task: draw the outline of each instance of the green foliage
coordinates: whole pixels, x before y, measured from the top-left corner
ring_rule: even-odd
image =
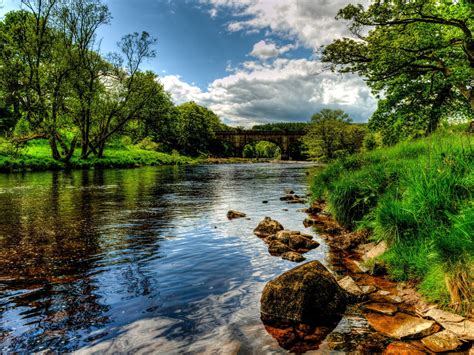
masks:
[[[472,234],[474,227],[474,209],[472,204],[474,191],[474,153],[469,138],[459,133],[442,131],[428,138],[402,143],[390,148],[382,148],[337,160],[315,176],[312,188],[313,198],[325,198],[336,219],[345,226],[353,228],[360,224],[372,229],[374,238],[387,241],[391,248],[383,257],[391,276],[398,280],[418,280],[423,293],[445,304],[450,303],[465,310],[471,307],[465,303],[473,296],[470,287],[474,278],[474,241]]]
[[[243,150],[243,158],[267,158],[278,159],[281,155],[281,149],[275,144],[271,142],[265,141],[257,141],[259,142],[254,142],[245,146]]]
[[[351,125],[351,120],[349,116],[341,110],[335,110],[325,109],[320,112],[313,115],[306,134],[303,139],[303,141],[308,150],[310,157],[325,161],[329,161],[341,156],[352,154],[360,150],[366,131],[362,126],[356,125]]]
[[[192,156],[196,156],[201,153],[205,153],[210,150],[215,139],[215,132],[221,129],[222,125],[217,115],[208,109],[193,102],[189,102],[176,107],[179,113],[177,126],[178,136],[178,141],[181,151]]]
[[[252,130],[265,131],[270,131],[285,132],[283,131],[291,132],[295,132],[306,131],[308,127],[308,123],[304,122],[280,122],[278,123],[271,123],[255,125],[251,128]]]
[[[416,0],[411,2],[389,1],[385,2],[373,1],[366,9],[361,5],[348,5],[339,11],[338,18],[349,21],[351,33],[362,40],[345,38],[336,40],[323,49],[323,61],[331,63],[333,70],[357,73],[364,77],[379,99],[377,109],[370,121],[370,129],[384,133],[384,144],[393,144],[404,138],[415,138],[435,130],[441,121],[457,115],[467,120],[474,118],[474,94],[472,84],[474,77],[474,46],[472,31],[474,31],[474,7],[470,1],[449,0],[440,2],[433,0]]]

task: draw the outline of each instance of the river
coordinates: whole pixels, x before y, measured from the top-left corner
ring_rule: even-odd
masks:
[[[297,264],[268,255],[265,243],[252,234],[252,230],[264,216],[270,216],[279,221],[288,229],[298,230],[315,235],[321,246],[305,255],[309,260],[316,259],[325,263],[327,247],[311,229],[304,229],[302,222],[305,217],[301,204],[288,204],[278,199],[288,187],[300,194],[306,193],[310,166],[306,164],[250,164],[246,165],[211,165],[172,167],[153,167],[125,170],[98,170],[0,175],[0,350],[29,352],[47,350],[89,352],[93,351],[228,352],[285,352],[266,331],[260,320],[259,301],[261,292],[266,282]],[[230,208],[245,212],[250,219],[227,220],[226,213]]]

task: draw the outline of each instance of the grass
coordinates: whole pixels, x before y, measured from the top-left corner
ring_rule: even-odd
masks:
[[[133,146],[115,146],[107,148],[103,158],[99,159],[94,157],[84,160],[79,158],[79,151],[77,150],[68,165],[53,159],[48,144],[39,141],[37,142],[31,142],[19,152],[13,155],[4,142],[4,149],[0,146],[0,172],[35,171],[69,169],[110,168],[127,168],[144,166],[189,164],[196,163],[197,160],[177,154],[169,154],[150,150],[146,150]]]
[[[312,187],[313,198],[326,200],[333,215],[341,224],[351,229],[362,227],[371,229],[374,240],[386,240],[390,248],[382,258],[391,277],[396,280],[413,280],[418,282],[420,292],[430,300],[467,312],[473,309],[474,258],[474,138],[456,129],[441,131],[429,137],[347,157],[332,163],[315,176]]]

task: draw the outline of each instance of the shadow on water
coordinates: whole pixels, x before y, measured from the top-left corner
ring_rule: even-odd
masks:
[[[127,170],[101,170],[0,175],[0,350],[5,351],[38,351],[46,349],[68,351],[104,344],[120,343],[121,336],[130,336],[135,328],[148,329],[149,338],[132,340],[120,350],[131,350],[159,344],[170,350],[207,350],[210,343],[241,341],[240,348],[268,347],[278,350],[258,319],[259,293],[266,281],[295,265],[268,255],[264,245],[251,232],[258,220],[267,214],[276,217],[288,228],[301,229],[302,214],[296,210],[302,206],[288,206],[277,200],[284,188],[303,189],[306,185],[305,166],[256,165],[243,166],[162,167]],[[244,210],[253,220],[227,221],[224,213],[231,208]],[[323,259],[324,252],[322,248],[310,257]],[[269,205],[262,205],[261,200],[270,200]]]

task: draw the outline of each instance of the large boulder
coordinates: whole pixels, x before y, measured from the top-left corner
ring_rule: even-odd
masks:
[[[272,219],[269,217],[265,217],[258,225],[254,230],[254,234],[258,236],[258,237],[265,238],[278,232],[284,229],[282,225],[277,221]]]
[[[345,293],[338,284],[330,272],[318,261],[311,261],[286,272],[268,283],[264,288],[261,299],[261,313],[264,321],[315,324],[325,324],[330,320],[338,317],[345,310],[346,302],[346,297]]]

